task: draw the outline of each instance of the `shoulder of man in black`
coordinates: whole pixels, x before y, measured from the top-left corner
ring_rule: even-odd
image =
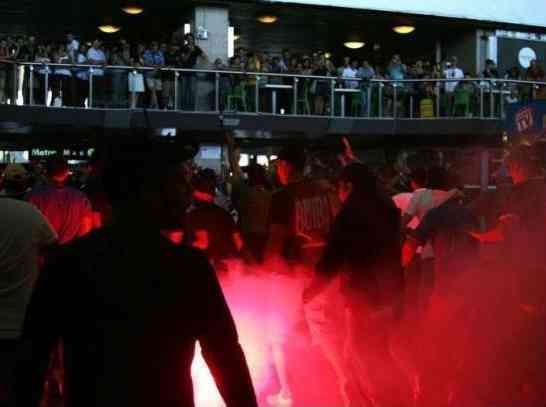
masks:
[[[271,202],[269,220],[271,224],[288,225],[290,221],[294,204],[294,197],[288,189],[284,188],[277,191],[273,194]]]
[[[107,228],[66,246],[49,259],[40,277],[27,314],[22,341],[28,344],[25,361],[19,366],[16,395],[18,402],[28,402],[20,405],[37,406],[42,390],[40,385],[45,377],[49,352],[59,338],[66,336],[73,345],[87,350],[86,343],[93,345],[94,324],[101,320],[100,312],[109,309],[120,315],[116,316],[108,312],[108,317],[121,323],[120,327],[107,323],[101,325],[101,340],[118,341],[132,333],[124,331],[130,328],[141,318],[155,326],[149,330],[163,336],[167,331],[182,343],[199,340],[206,359],[229,406],[255,406],[255,400],[244,358],[238,342],[235,326],[214,271],[204,256],[191,248],[175,246],[160,236],[132,236],[127,232]],[[132,250],[126,264],[109,261],[108,256],[119,256],[118,249],[126,244],[141,251]],[[156,347],[150,354],[141,354],[142,363],[150,362]],[[147,332],[141,321],[136,324],[137,332]],[[147,245],[156,246],[150,248],[157,256],[150,256],[144,249]],[[176,267],[186,267],[191,273],[180,272]],[[147,257],[152,257],[152,263],[141,261]],[[162,265],[151,266],[159,258]],[[159,269],[169,267],[167,274]],[[128,285],[128,279],[138,280]],[[124,366],[122,354],[119,366]],[[180,323],[176,324],[171,317],[176,318]],[[146,339],[132,336],[133,340]],[[106,355],[96,354],[99,359]]]

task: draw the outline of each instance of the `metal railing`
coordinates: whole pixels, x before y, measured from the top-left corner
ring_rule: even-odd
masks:
[[[0,68],[4,71],[10,85],[9,97],[0,102],[21,105],[35,105],[83,108],[150,108],[149,102],[143,99],[147,93],[160,93],[161,99],[152,108],[180,111],[225,112],[322,117],[340,117],[362,119],[374,118],[387,119],[437,119],[466,118],[499,119],[504,117],[506,104],[519,101],[526,102],[546,97],[546,82],[477,78],[451,79],[416,79],[394,80],[352,78],[237,71],[226,69],[191,69],[124,66],[1,62]]]

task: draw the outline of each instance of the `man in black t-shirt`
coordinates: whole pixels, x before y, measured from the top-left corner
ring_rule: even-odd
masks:
[[[65,247],[47,264],[42,272],[30,304],[23,330],[20,362],[18,366],[14,406],[39,407],[49,352],[59,338],[64,339],[66,376],[65,407],[126,406],[142,407],[155,406],[194,407],[191,368],[197,340],[227,407],[258,407],[243,351],[239,344],[235,326],[214,271],[205,257],[190,247],[175,245],[164,236],[182,227],[183,215],[189,203],[189,186],[184,179],[180,151],[169,145],[143,144],[124,146],[105,170],[104,184],[114,208],[114,224]]]
[[[270,328],[270,339],[273,349],[274,360],[281,388],[279,394],[271,396],[268,400],[271,405],[291,405],[292,396],[287,374],[284,348],[291,328],[299,320],[298,310],[302,308],[303,282],[310,277],[313,267],[320,258],[326,242],[326,238],[338,207],[335,195],[328,182],[311,180],[304,177],[304,169],[306,162],[305,149],[295,146],[288,146],[280,152],[276,165],[277,176],[281,189],[273,195],[270,210],[269,238],[266,249],[265,262],[268,270],[274,274],[273,280],[288,293],[281,297],[277,295],[271,299],[272,313],[284,321],[280,324],[271,323]]]

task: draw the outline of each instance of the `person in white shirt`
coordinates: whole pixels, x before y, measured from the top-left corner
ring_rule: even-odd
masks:
[[[23,201],[2,197],[0,201],[0,358],[0,399],[8,393],[10,384],[14,373],[16,348],[21,333],[26,311],[39,270],[39,257],[40,251],[54,244],[57,239],[57,235],[51,226],[41,213],[29,203]]]
[[[446,170],[440,167],[433,167],[427,171],[423,168],[414,169],[410,176],[410,185],[414,191],[403,213],[402,221],[402,225],[414,229],[416,229],[429,211],[441,205],[458,194],[458,190],[445,191],[443,189],[447,182],[448,175]],[[434,267],[434,255],[431,243],[428,243],[418,251],[421,255],[416,260],[418,264],[412,265],[409,286],[414,289],[414,295],[413,299],[417,308],[422,310],[427,307],[434,289],[435,282]]]
[[[343,79],[350,78],[356,78],[358,74],[358,61],[354,61],[350,64],[345,66],[342,71],[342,75]],[[356,89],[360,86],[358,81],[350,80],[344,80],[344,87],[348,89]]]
[[[92,75],[94,84],[93,88],[94,96],[92,106],[95,107],[101,107],[104,103],[105,88],[104,74],[104,70],[99,68],[93,68]],[[106,65],[107,63],[106,55],[102,49],[102,45],[101,41],[97,39],[93,43],[92,47],[88,51],[87,56],[89,64],[94,65]]]
[[[464,73],[458,66],[458,60],[455,56],[451,58],[451,62],[446,62],[446,68],[444,71],[444,77],[447,79],[464,79]],[[445,83],[445,92],[447,97],[448,105],[448,109],[447,114],[451,116],[454,112],[454,93],[459,83],[458,81],[449,81]]]
[[[72,72],[70,66],[61,66],[55,68],[54,72],[53,93],[53,104],[58,107],[63,105],[68,106],[73,106],[74,84],[72,80]],[[62,64],[72,64],[72,60],[65,45],[61,45],[55,54],[55,63]]]
[[[80,45],[78,41],[77,41],[72,33],[68,33],[67,36],[67,43],[66,45],[69,56],[70,57],[72,62],[75,63],[77,58],[77,54],[79,50]]]

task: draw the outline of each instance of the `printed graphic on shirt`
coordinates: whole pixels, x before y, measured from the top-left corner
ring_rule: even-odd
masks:
[[[327,195],[320,195],[307,198],[295,199],[294,216],[294,221],[295,233],[297,237],[301,238],[301,248],[323,247],[325,244],[325,238],[328,233],[331,222],[331,213],[329,200]]]

